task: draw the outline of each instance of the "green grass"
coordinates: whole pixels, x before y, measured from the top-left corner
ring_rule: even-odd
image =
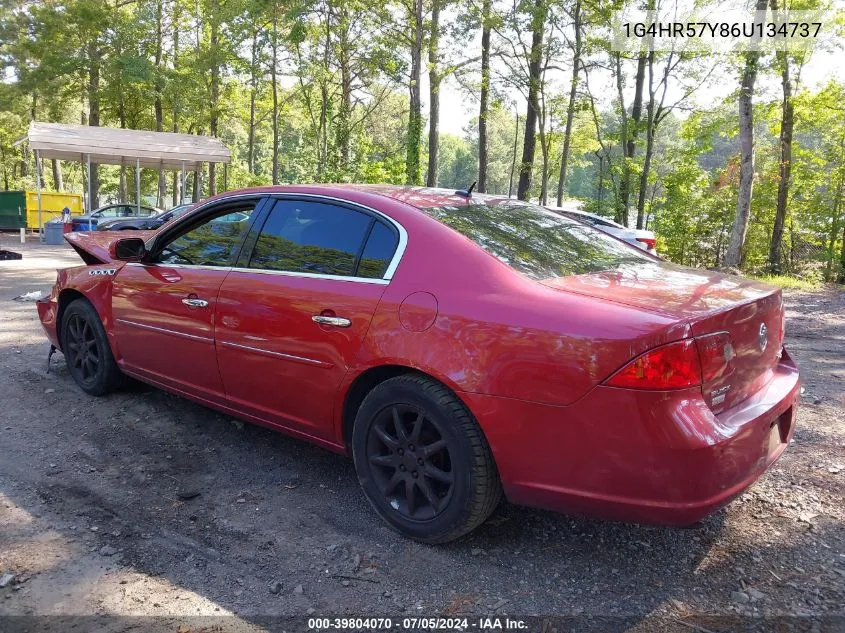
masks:
[[[818,290],[822,287],[822,283],[816,279],[811,279],[801,278],[783,275],[754,275],[753,278],[760,281],[781,287],[780,288],[807,291],[811,291]]]

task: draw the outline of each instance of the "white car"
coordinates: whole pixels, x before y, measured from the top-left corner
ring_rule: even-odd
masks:
[[[570,218],[583,222],[644,250],[653,255],[657,255],[655,247],[656,239],[653,231],[638,229],[630,229],[609,219],[590,213],[568,209],[549,207],[550,210]]]

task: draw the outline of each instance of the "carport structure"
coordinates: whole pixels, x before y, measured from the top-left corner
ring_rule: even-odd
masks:
[[[41,160],[48,159],[79,161],[87,165],[87,180],[88,186],[86,208],[88,212],[92,198],[91,164],[106,164],[135,167],[136,203],[140,213],[140,169],[181,170],[181,201],[184,202],[187,171],[195,171],[199,177],[202,172],[203,163],[222,163],[224,167],[223,190],[227,188],[227,166],[231,161],[231,151],[217,138],[186,134],[40,122],[32,122],[25,139],[35,153],[36,163],[36,182],[39,212],[39,231],[42,232],[41,211]]]

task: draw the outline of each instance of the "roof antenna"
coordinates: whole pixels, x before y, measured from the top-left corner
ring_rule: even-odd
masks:
[[[468,198],[471,198],[473,190],[477,183],[475,180],[469,187],[468,189],[463,190],[463,189],[455,191],[455,195],[457,195]]]

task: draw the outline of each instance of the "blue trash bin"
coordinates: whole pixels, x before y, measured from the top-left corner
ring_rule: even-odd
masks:
[[[64,244],[64,224],[60,219],[48,221],[44,224],[45,236],[45,243],[49,245],[60,245]]]

